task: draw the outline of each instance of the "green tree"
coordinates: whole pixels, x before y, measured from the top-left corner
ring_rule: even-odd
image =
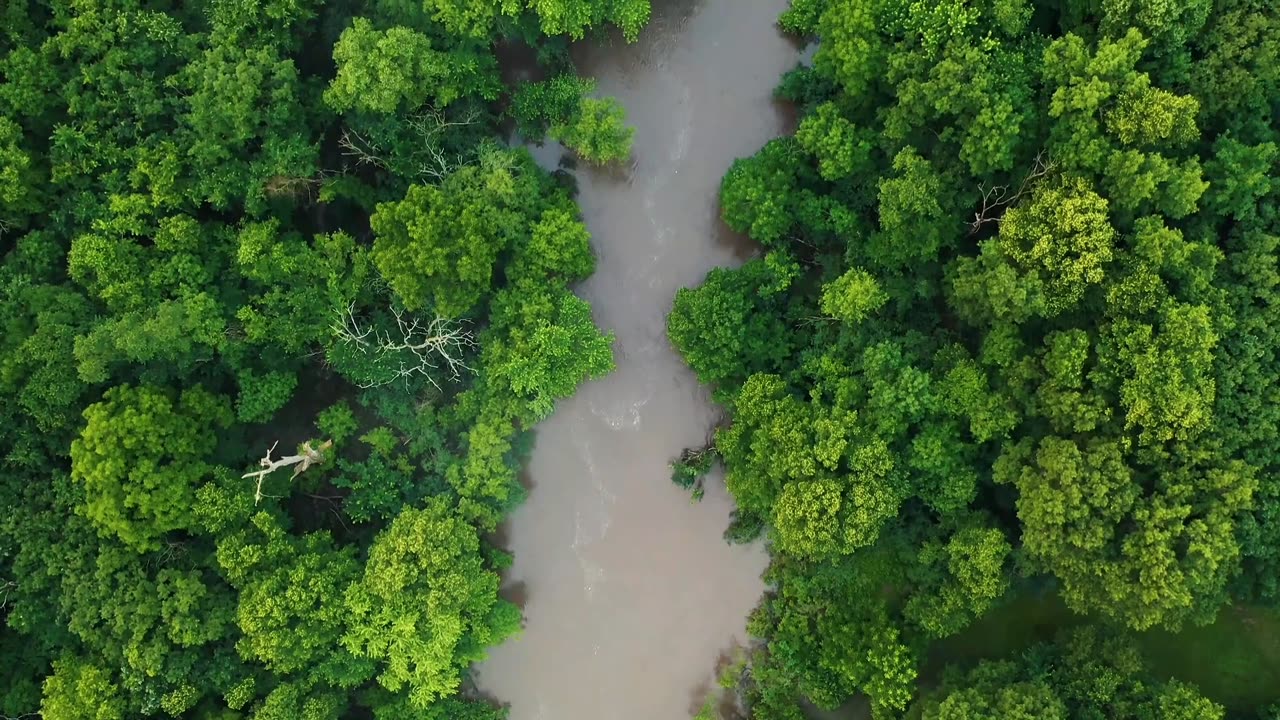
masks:
[[[165,533],[190,527],[192,521],[191,508],[196,487],[213,471],[207,460],[216,443],[215,428],[228,426],[233,416],[225,399],[195,387],[175,397],[158,388],[121,386],[107,390],[102,401],[85,410],[86,426],[71,447],[73,478],[83,484],[86,500],[80,511],[104,534],[111,534],[136,550],[156,549]]]
[[[342,596],[360,572],[351,550],[336,550],[325,534],[309,534],[299,539],[286,534],[266,512],[257,512],[250,521],[252,527],[221,539],[216,554],[221,571],[239,592],[236,616],[242,635],[236,646],[243,659],[257,662],[279,676],[302,678],[313,684],[352,688],[372,676],[372,663],[355,658],[341,648],[339,642],[346,628],[347,613]]]
[[[494,301],[492,333],[481,340],[484,345],[482,360],[491,386],[507,389],[506,394],[527,405],[527,410],[518,414],[529,421],[541,420],[550,415],[557,400],[568,397],[579,384],[589,379],[602,377],[613,369],[612,335],[604,335],[593,324],[589,305],[565,289],[551,296],[545,308],[518,285],[502,292]]]
[[[601,99],[582,97],[576,111],[568,118],[552,124],[547,131],[551,138],[561,142],[590,163],[603,164],[625,160],[630,154],[634,128],[627,126],[625,110],[615,98]]]
[[[771,280],[772,270],[762,261],[755,259],[738,271],[712,270],[703,285],[695,289],[682,289],[676,293],[673,309],[668,319],[668,334],[674,346],[680,350],[701,381],[708,384],[741,383],[753,372],[765,370],[788,354],[787,334],[777,312],[778,300],[758,290]]]
[[[338,111],[353,109],[389,114],[399,109],[412,110],[430,101],[444,106],[472,92],[488,97],[493,95],[492,84],[482,84],[485,78],[468,73],[467,65],[453,62],[447,53],[434,49],[430,37],[411,29],[399,26],[380,31],[366,18],[356,17],[349,28],[344,30],[332,52],[339,71],[324,96],[326,104]]]
[[[40,709],[41,715],[52,720],[122,720],[125,716],[125,706],[118,689],[108,672],[90,663],[74,658],[66,658],[54,663],[54,673],[46,681]]]
[[[467,166],[450,175],[441,186],[412,185],[402,201],[380,204],[370,221],[376,237],[371,255],[376,267],[408,311],[429,307],[447,317],[464,316],[492,291],[494,267],[501,253],[523,237],[538,216],[544,189],[528,155],[494,150],[481,165]]]
[[[345,594],[349,626],[342,645],[355,654],[376,661],[381,667],[378,683],[395,693],[405,688],[412,706],[423,708],[456,692],[464,666],[483,657],[483,649],[518,630],[520,612],[513,606],[497,598],[498,575],[483,568],[476,529],[457,518],[441,497],[418,509],[405,509],[373,542],[363,576]]]
[[[821,308],[826,315],[851,323],[857,324],[884,305],[888,298],[873,275],[858,268],[852,268],[832,282],[824,285],[821,298]]]

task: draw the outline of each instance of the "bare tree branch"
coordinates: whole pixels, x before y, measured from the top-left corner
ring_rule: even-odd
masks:
[[[370,326],[362,326],[354,315],[354,304],[343,311],[331,327],[341,343],[354,345],[362,353],[379,355],[398,354],[404,357],[391,375],[383,380],[360,383],[361,388],[379,386],[416,375],[424,377],[438,390],[443,390],[436,377],[441,369],[451,381],[459,381],[463,371],[476,373],[465,361],[466,352],[478,346],[471,331],[465,327],[465,322],[439,316],[427,323],[407,315],[399,309],[391,309],[397,324],[397,333],[379,331]],[[413,357],[403,356],[406,351]]]
[[[406,124],[418,136],[417,151],[417,167],[401,169],[420,178],[440,181],[467,162],[462,154],[450,156],[441,148],[438,137],[450,129],[472,125],[479,120],[479,112],[472,110],[459,120],[449,120],[439,109],[431,109],[407,119]],[[391,164],[380,144],[350,128],[344,128],[338,140],[343,155],[354,159],[357,165],[369,165],[387,170],[391,170]]]
[[[18,583],[14,580],[6,580],[0,583],[0,610],[3,610],[7,605],[11,594],[18,589]]]
[[[453,121],[447,120],[439,109],[432,108],[409,119],[408,123],[423,139],[432,139],[437,135],[444,132],[453,127],[465,127],[473,124],[479,119],[479,113],[473,109],[466,114],[461,120]]]
[[[426,157],[417,170],[419,176],[439,181],[466,163],[462,155],[448,157],[437,141],[437,137],[451,128],[468,126],[478,121],[479,113],[473,110],[460,120],[452,121],[446,119],[441,111],[433,108],[408,120],[409,126],[414,129],[422,141],[422,150]]]
[[[1011,193],[1009,186],[1001,185],[989,187],[980,184],[979,189],[982,196],[981,208],[976,212],[970,227],[970,234],[976,234],[986,223],[999,222],[1005,210],[1024,196],[1033,186],[1053,172],[1057,165],[1042,151],[1034,159],[1031,170],[1025,175],[1016,191]]]
[[[381,149],[379,145],[361,136],[354,130],[344,127],[339,140],[343,155],[354,158],[358,164],[369,164],[380,168],[387,169],[387,163],[381,156]]]
[[[264,497],[261,487],[265,477],[281,467],[296,466],[292,478],[295,478],[315,464],[322,462],[324,458],[323,452],[332,446],[332,439],[321,444],[319,448],[312,448],[310,441],[303,443],[300,454],[286,456],[273,460],[271,456],[279,442],[275,442],[259,462],[262,469],[242,475],[242,478],[256,477],[255,498],[255,505]]]

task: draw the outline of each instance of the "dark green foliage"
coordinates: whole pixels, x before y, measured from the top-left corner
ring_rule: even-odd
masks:
[[[680,487],[691,491],[694,500],[700,500],[704,495],[703,480],[712,469],[718,458],[714,445],[702,448],[690,448],[683,451],[678,459],[670,464],[672,474],[671,478],[673,483]]]
[[[679,290],[668,324],[668,333],[674,346],[681,351],[702,382],[713,385],[740,383],[751,373],[769,368],[787,356],[786,336],[779,314],[779,296],[769,291],[768,285],[774,282],[774,272],[763,261],[752,261],[738,271],[713,270],[700,288]]]
[[[1280,426],[1277,365],[1278,138],[1280,17],[1272,3],[1232,0],[1187,2],[796,0],[780,20],[783,29],[820,40],[812,65],[788,72],[777,92],[801,106],[798,128],[731,166],[720,189],[723,219],[763,245],[764,256],[734,270],[714,269],[701,287],[678,291],[668,328],[673,344],[731,411],[715,442],[738,506],[732,537],[766,533],[773,552],[772,587],[750,629],[763,640],[746,687],[756,717],[798,718],[800,697],[833,709],[857,693],[869,694],[875,718],[896,717],[917,693],[914,675],[931,642],[961,631],[1018,585],[1053,589],[1071,611],[1119,628],[1172,630],[1211,622],[1230,601],[1274,603],[1280,596]],[[1040,652],[1038,661],[986,665],[919,706],[926,718],[1223,717],[1192,688],[1147,676],[1120,651],[1105,695],[1080,695],[1097,678],[1065,680],[1037,662],[1078,670],[1092,654],[1113,653],[1077,638]]]
[[[513,95],[510,113],[515,120],[522,135],[531,140],[540,140],[553,124],[565,122],[576,114],[582,98],[596,89],[593,81],[572,75],[559,75],[548,80],[522,84]]]
[[[1145,666],[1135,643],[1125,635],[1109,636],[1092,626],[1063,632],[1054,643],[1032,647],[1019,659],[1011,661],[984,661],[966,673],[950,672],[940,687],[921,700],[921,720],[977,720],[986,718],[1016,720],[1062,720],[1107,717],[1119,720],[1138,720],[1149,718],[1222,720],[1226,715],[1223,707],[1200,694],[1194,687],[1174,680],[1160,680]]]
[[[649,0],[493,3],[476,1],[360,4],[247,0],[29,3],[0,2],[0,505],[0,716],[65,720],[182,717],[227,720],[336,720],[345,717],[499,720],[502,710],[455,696],[468,665],[520,626],[519,610],[497,598],[497,571],[511,562],[479,542],[522,497],[515,478],[531,426],[584,380],[612,369],[611,343],[568,287],[594,270],[588,235],[572,197],[524,152],[499,145],[502,84],[493,48],[517,40],[551,52],[592,28],[613,23],[632,39],[649,16]],[[616,109],[610,106],[568,119],[583,148],[608,150],[620,140]]]

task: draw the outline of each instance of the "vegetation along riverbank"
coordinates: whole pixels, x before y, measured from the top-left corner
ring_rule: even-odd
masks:
[[[633,39],[649,16],[648,0],[581,2],[371,2],[11,0],[0,4],[0,472],[0,715],[54,720],[162,717],[322,720],[342,718],[486,720],[504,715],[500,708],[458,694],[471,663],[521,626],[519,609],[498,596],[499,575],[511,557],[485,539],[524,495],[516,476],[536,423],[581,382],[613,368],[610,341],[568,286],[593,272],[594,258],[568,182],[537,167],[527,152],[502,144],[511,119],[533,140],[549,133],[593,163],[626,158],[631,138],[615,101],[590,96],[567,59],[568,41],[607,26]],[[500,44],[528,45],[541,57],[548,80],[504,87],[494,49]]]
[[[1193,0],[1188,2],[796,0],[779,21],[786,30],[819,43],[813,61],[782,77],[777,93],[802,108],[799,128],[734,164],[722,183],[724,221],[761,244],[762,254],[739,269],[713,270],[700,287],[680,291],[669,319],[669,337],[732,416],[713,440],[738,508],[729,538],[767,538],[772,554],[768,593],[749,623],[755,642],[736,686],[754,718],[800,718],[802,702],[833,710],[864,694],[875,718],[1271,718],[1280,716],[1276,663],[1277,561],[1280,557],[1280,287],[1277,194],[1280,16],[1273,3],[1250,0]],[[677,480],[695,486],[696,463],[677,465]]]

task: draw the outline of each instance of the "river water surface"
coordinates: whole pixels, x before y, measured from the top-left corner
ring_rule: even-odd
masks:
[[[712,680],[718,657],[744,639],[744,620],[764,589],[760,577],[768,559],[760,546],[728,546],[721,538],[732,508],[719,475],[709,478],[705,500],[696,504],[669,480],[668,462],[685,447],[704,444],[719,413],[665,338],[665,318],[677,288],[699,284],[711,266],[740,264],[751,248],[720,224],[717,198],[720,179],[734,158],[751,154],[785,129],[786,117],[771,101],[771,89],[798,58],[797,49],[776,30],[775,21],[788,0],[658,0],[651,23],[636,44],[600,43],[574,50],[581,73],[597,78],[600,94],[620,98],[635,129],[634,166],[624,171],[579,170],[580,201],[598,259],[597,271],[577,292],[592,303],[597,324],[616,333],[617,371],[583,387],[538,428],[536,446],[528,465],[529,499],[508,521],[504,536],[516,559],[506,579],[507,593],[524,607],[524,634],[495,649],[474,675],[481,691],[510,706],[511,720],[677,720],[691,716]]]

